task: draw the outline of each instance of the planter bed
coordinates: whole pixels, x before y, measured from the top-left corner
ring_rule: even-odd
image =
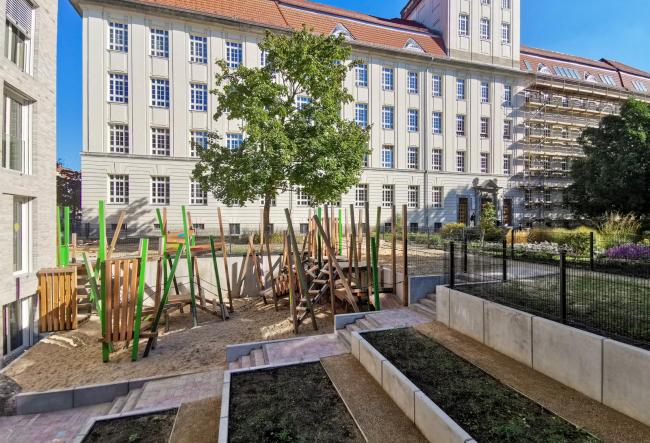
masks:
[[[363,337],[452,419],[475,439],[480,442],[595,442],[599,440],[548,411],[536,403],[504,385],[483,371],[424,335],[412,329],[393,329],[393,330],[363,333]]]
[[[169,439],[177,413],[177,408],[165,411],[141,415],[136,415],[120,418],[96,421],[82,442],[89,443],[99,442],[106,443],[120,443],[127,442],[150,443],[164,442]]]
[[[248,372],[232,373],[230,385],[230,401],[228,419],[228,441],[233,443],[268,442],[274,441],[293,442],[364,442],[365,440],[321,364],[317,362]]]

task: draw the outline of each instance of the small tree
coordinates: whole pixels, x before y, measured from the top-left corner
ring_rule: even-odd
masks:
[[[212,92],[218,104],[215,121],[223,117],[240,122],[244,138],[239,148],[230,149],[222,143],[222,134],[210,133],[208,146],[198,150],[200,159],[194,170],[194,177],[206,191],[212,192],[215,198],[228,205],[240,205],[261,199],[264,203],[263,224],[268,227],[271,202],[279,194],[299,187],[317,204],[339,200],[340,196],[359,181],[364,157],[368,152],[369,130],[342,118],[342,106],[352,101],[352,97],[343,86],[347,73],[356,63],[347,63],[351,50],[342,37],[316,35],[304,28],[299,32],[279,35],[268,32],[259,46],[266,56],[266,66],[259,68],[240,66],[232,70],[223,59],[217,62],[216,88]]]
[[[480,221],[481,239],[481,243],[483,243],[487,235],[488,239],[493,236],[498,232],[497,223],[497,213],[494,205],[491,201],[482,206]]]

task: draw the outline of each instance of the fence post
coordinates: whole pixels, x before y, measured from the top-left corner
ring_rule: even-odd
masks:
[[[515,260],[515,252],[514,248],[515,242],[515,232],[514,228],[512,229],[511,230],[511,259]]]
[[[463,273],[467,273],[468,271],[468,245],[467,238],[468,237],[464,236],[462,245],[463,263]]]
[[[503,282],[507,282],[507,240],[504,238],[502,242],[502,278]]]
[[[567,311],[566,288],[566,250],[562,249],[560,252],[560,317],[562,323],[566,323],[567,319]]]
[[[452,290],[455,286],[455,260],[454,245],[454,241],[450,241],[449,248],[449,271],[450,275],[449,282],[449,286]]]
[[[594,231],[590,232],[590,267],[591,271],[594,271]]]

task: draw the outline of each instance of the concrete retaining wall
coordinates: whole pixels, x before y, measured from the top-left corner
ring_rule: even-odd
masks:
[[[514,359],[600,402],[645,424],[650,424],[650,352],[575,328],[475,297],[440,285],[436,290],[437,320],[451,328],[457,330]]]

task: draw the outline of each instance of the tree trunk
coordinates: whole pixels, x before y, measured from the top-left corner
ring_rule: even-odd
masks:
[[[263,236],[265,237],[269,234],[270,216],[270,209],[273,196],[267,193],[264,198],[263,222]]]

